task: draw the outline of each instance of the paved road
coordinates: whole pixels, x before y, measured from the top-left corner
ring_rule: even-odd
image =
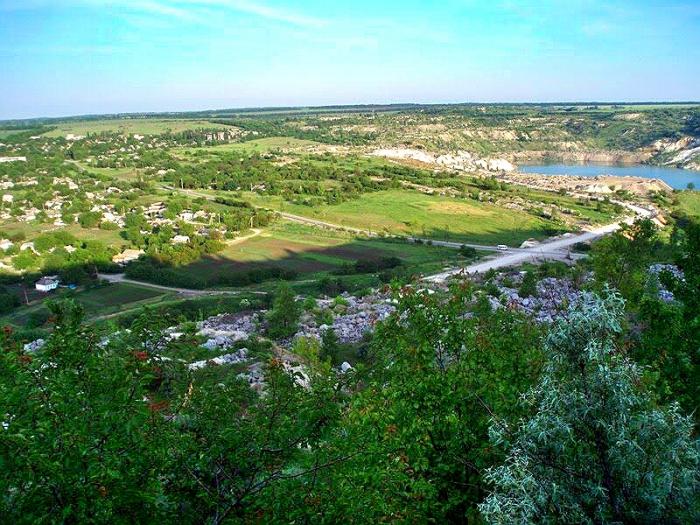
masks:
[[[442,283],[454,275],[461,274],[483,273],[489,270],[518,265],[527,262],[533,262],[545,260],[568,260],[582,256],[578,254],[572,254],[568,251],[575,243],[591,241],[618,230],[622,224],[630,224],[638,217],[654,217],[655,211],[634,205],[620,202],[624,206],[635,212],[635,215],[626,218],[620,222],[599,227],[592,230],[543,243],[534,248],[514,250],[510,249],[499,256],[462,268],[455,268],[425,278],[427,282]]]

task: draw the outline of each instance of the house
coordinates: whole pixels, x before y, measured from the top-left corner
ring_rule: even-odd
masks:
[[[127,263],[138,259],[144,252],[143,250],[130,249],[126,249],[121,253],[113,256],[112,260],[115,264],[124,265]]]
[[[57,276],[44,276],[35,283],[36,290],[43,292],[48,292],[56,289],[59,284],[59,280]]]
[[[4,239],[0,240],[0,250],[6,250],[10,248],[14,245],[14,243],[8,239]]]
[[[176,235],[172,238],[171,242],[174,244],[184,244],[189,242],[190,241],[190,237],[186,235]]]

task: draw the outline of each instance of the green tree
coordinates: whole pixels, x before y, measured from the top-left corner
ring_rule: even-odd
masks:
[[[527,271],[524,276],[518,292],[520,297],[537,297],[537,278],[534,272],[530,271]]]
[[[623,316],[623,300],[613,293],[604,298],[588,293],[580,301],[570,307],[567,317],[553,327],[546,341],[547,365],[540,381],[525,398],[535,413],[512,430],[502,418],[494,419],[491,431],[494,444],[507,448],[508,456],[502,466],[488,470],[487,480],[494,486],[493,493],[479,506],[488,523],[507,523],[559,522],[566,523],[670,523],[691,522],[690,513],[698,485],[698,451],[692,437],[692,420],[681,415],[677,406],[655,407],[639,386],[641,372],[616,346]]]
[[[86,212],[80,214],[78,218],[80,225],[84,228],[93,228],[97,226],[101,219],[102,215],[100,212]]]
[[[619,290],[623,297],[636,302],[642,294],[647,279],[648,267],[652,260],[653,251],[657,238],[655,224],[649,219],[641,219],[630,225],[625,225],[618,231],[596,242],[592,248],[591,255],[596,281],[600,291],[608,284]]]
[[[282,282],[278,288],[273,303],[272,308],[267,317],[268,325],[267,330],[269,335],[274,338],[280,338],[292,336],[296,332],[301,311],[300,307],[295,300],[294,294],[288,283]]]
[[[700,359],[700,298],[700,223],[689,221],[681,228],[676,228],[672,237],[677,244],[676,264],[683,272],[683,279],[676,279],[670,274],[661,274],[660,279],[666,287],[673,292],[675,301],[667,302],[660,299],[657,288],[653,287],[641,299],[634,319],[640,327],[640,337],[632,349],[632,355],[640,364],[648,366],[656,392],[663,401],[677,400],[686,411],[700,417],[700,374],[698,370]]]
[[[513,417],[520,414],[517,399],[534,384],[540,370],[539,330],[522,315],[505,309],[478,316],[467,316],[471,295],[469,290],[456,290],[448,297],[417,292],[408,287],[399,292],[398,312],[377,328],[368,357],[370,367],[357,366],[356,373],[344,377],[359,382],[345,416],[331,439],[314,460],[323,465],[339,457],[348,459],[303,481],[302,488],[323,504],[320,512],[314,508],[298,509],[300,513],[322,512],[328,521],[342,521],[352,515],[357,522],[376,523],[387,521],[438,522],[458,522],[477,518],[476,505],[486,496],[481,472],[502,458],[488,442],[489,414],[494,411]]]
[[[0,433],[0,461],[5,473],[0,479],[0,512],[4,521],[33,522],[47,521],[105,523],[115,521],[148,522],[157,514],[164,488],[162,475],[167,454],[171,424],[142,400],[149,395],[148,386],[153,379],[151,365],[137,356],[101,346],[98,338],[81,324],[82,309],[74,303],[68,302],[61,305],[50,303],[55,330],[38,356],[27,355],[5,338],[0,342],[4,351],[0,353],[0,409],[5,427]]]
[[[332,365],[337,363],[340,350],[340,344],[337,335],[333,329],[330,327],[323,331],[321,339],[321,358],[325,360],[329,360]]]

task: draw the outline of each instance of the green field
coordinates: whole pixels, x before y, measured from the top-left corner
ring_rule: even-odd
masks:
[[[89,133],[112,132],[117,132],[125,134],[133,134],[154,135],[169,132],[177,133],[188,130],[203,129],[226,129],[230,126],[212,123],[206,120],[168,119],[144,119],[135,118],[131,119],[110,119],[75,121],[55,124],[56,128],[45,135],[49,137],[62,137],[68,134],[85,135]]]
[[[439,240],[453,240],[459,242],[471,242],[491,245],[503,243],[514,246],[529,238],[542,238],[546,236],[543,229],[547,224],[544,220],[520,211],[503,209],[491,204],[470,200],[460,200],[448,197],[434,196],[412,191],[392,190],[365,194],[356,199],[332,206],[311,207],[286,203],[280,198],[259,196],[248,194],[255,204],[344,226],[366,229],[377,232],[405,235],[414,235]]]
[[[226,152],[245,151],[249,153],[253,153],[257,152],[261,153],[279,149],[297,149],[321,145],[320,143],[309,140],[305,140],[292,137],[268,137],[264,138],[241,142],[237,143],[223,144],[198,148],[175,148],[173,152],[184,154],[196,154]]]
[[[413,273],[429,273],[464,262],[455,249],[415,244],[397,240],[376,238],[358,238],[350,234],[325,230],[289,222],[281,222],[266,230],[260,235],[230,246],[214,256],[209,256],[178,270],[193,275],[206,275],[213,278],[224,273],[246,272],[265,267],[278,267],[298,272],[300,279],[316,278],[339,269],[344,265],[353,263],[360,258],[374,260],[384,257],[399,257]]]
[[[678,209],[688,215],[694,217],[700,217],[700,191],[683,191],[678,193],[678,200],[679,202]]]
[[[29,295],[32,304],[19,307],[9,315],[0,318],[0,322],[17,326],[25,326],[33,314],[46,314],[46,308],[43,299],[72,298],[83,306],[85,310],[86,318],[90,319],[137,308],[145,304],[150,304],[167,300],[175,296],[174,294],[128,283],[116,283],[98,287],[76,291],[72,291],[60,288],[56,291],[48,294],[35,293],[32,289]],[[40,298],[35,303],[35,298]]]

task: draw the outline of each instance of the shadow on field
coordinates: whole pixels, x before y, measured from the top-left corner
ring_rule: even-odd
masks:
[[[363,273],[375,273],[401,266],[403,272],[420,271],[420,267],[429,264],[436,266],[452,265],[465,262],[457,249],[435,246],[429,242],[411,243],[399,238],[380,237],[358,238],[331,246],[320,246],[304,242],[275,238],[251,240],[213,255],[208,255],[193,263],[181,266],[170,266],[153,259],[142,259],[129,265],[126,269],[126,275],[130,278],[168,286],[198,289],[227,286],[241,287],[277,279],[289,280],[300,279],[321,272],[338,275],[347,275]],[[524,240],[531,238],[541,239],[561,232],[556,230],[525,229],[517,231],[501,232],[479,236],[480,244],[491,246],[508,243],[517,246]],[[445,230],[430,230],[426,236],[432,239],[465,242],[464,237],[456,236]],[[388,259],[399,259],[399,264],[388,264]]]

